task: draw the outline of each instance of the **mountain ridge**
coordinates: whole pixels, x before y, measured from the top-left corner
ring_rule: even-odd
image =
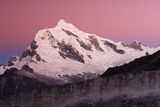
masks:
[[[111,40],[100,37],[94,34],[86,33],[80,30],[70,23],[65,22],[64,20],[60,20],[54,28],[48,28],[38,31],[30,46],[24,51],[20,57],[11,57],[11,58],[6,65],[0,67],[0,71],[2,75],[6,71],[4,70],[14,67],[20,70],[24,65],[27,65],[35,71],[43,75],[54,78],[59,79],[63,79],[66,83],[70,81],[68,79],[63,76],[65,75],[77,75],[85,73],[94,73],[98,75],[102,74],[107,68],[122,65],[135,59],[139,57],[154,53],[154,52],[159,49],[146,47],[141,44],[142,43],[136,42],[135,42],[129,45],[125,45],[119,42],[117,43]]]

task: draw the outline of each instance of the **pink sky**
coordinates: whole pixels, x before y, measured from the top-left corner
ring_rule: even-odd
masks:
[[[0,58],[5,55],[5,53],[11,53],[8,55],[15,54],[21,52],[28,46],[38,30],[43,29],[47,27],[54,27],[59,20],[60,19],[64,19],[68,22],[72,23],[80,29],[86,32],[94,33],[98,35],[115,41],[130,42],[136,40],[140,41],[146,45],[153,46],[160,44],[160,0],[0,0]]]

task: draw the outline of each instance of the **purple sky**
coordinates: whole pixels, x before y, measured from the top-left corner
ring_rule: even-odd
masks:
[[[72,23],[80,29],[86,32],[94,33],[98,35],[115,41],[130,42],[136,40],[140,41],[146,45],[153,46],[160,44],[160,0],[0,0],[0,59],[0,63],[3,63],[7,61],[8,57],[13,55],[20,54],[30,43],[38,30],[43,29],[47,27],[54,27],[60,19],[64,19],[68,22]]]

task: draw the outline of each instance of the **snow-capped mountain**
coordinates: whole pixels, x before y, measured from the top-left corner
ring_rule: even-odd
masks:
[[[3,74],[6,69],[14,67],[18,69],[22,69],[22,66],[27,65],[31,68],[36,72],[42,75],[53,78],[62,80],[69,83],[68,76],[76,76],[78,75],[81,76],[86,79],[89,77],[87,74],[93,74],[97,75],[101,74],[105,72],[107,68],[122,65],[142,56],[144,56],[156,52],[160,48],[154,48],[146,47],[137,41],[127,45],[121,42],[116,42],[97,36],[98,35],[83,32],[78,29],[73,25],[64,21],[65,20],[60,20],[55,28],[47,28],[39,31],[36,35],[30,46],[26,49],[20,57],[16,56],[11,58],[6,65],[0,66],[0,74]],[[87,75],[85,76],[83,77],[83,75]]]

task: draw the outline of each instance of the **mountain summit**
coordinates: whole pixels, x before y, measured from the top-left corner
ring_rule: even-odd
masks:
[[[103,73],[108,67],[112,67],[122,65],[135,59],[142,56],[146,56],[146,53],[151,54],[157,51],[157,48],[151,48],[143,46],[138,42],[133,42],[132,44],[126,45],[122,43],[117,43],[113,41],[108,39],[102,38],[94,34],[85,33],[81,31],[73,25],[64,21],[65,20],[60,20],[57,25],[53,28],[48,28],[38,31],[34,39],[31,44],[23,53],[20,57],[13,57],[9,60],[7,64],[0,66],[0,73],[3,74],[6,69],[15,68],[21,70],[24,65],[26,65],[31,68],[35,72],[39,74],[50,78],[59,79],[65,82],[65,83],[77,81],[85,79],[91,79]]]

